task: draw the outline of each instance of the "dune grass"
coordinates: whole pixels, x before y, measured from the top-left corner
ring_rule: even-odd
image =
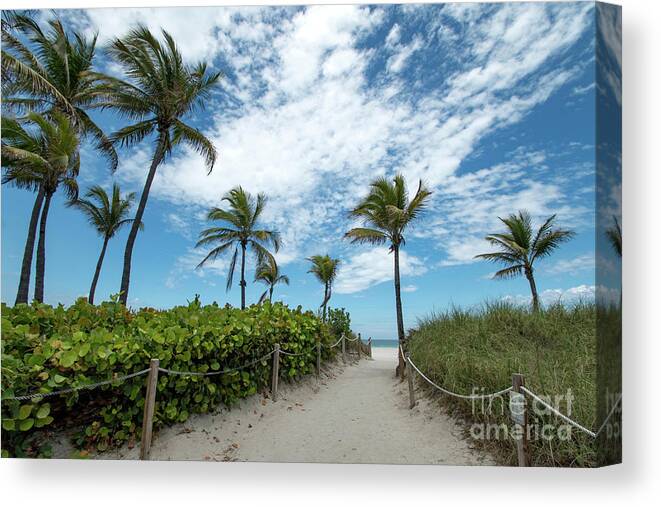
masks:
[[[596,426],[597,402],[596,398],[597,352],[596,333],[597,313],[595,304],[580,304],[570,307],[554,305],[535,312],[523,307],[502,303],[489,303],[472,310],[452,309],[444,313],[434,313],[419,321],[417,328],[411,332],[408,342],[411,357],[421,370],[435,382],[455,392],[467,394],[495,392],[510,385],[512,373],[522,373],[525,377],[526,386],[538,394],[552,396],[559,410],[590,429]],[[559,419],[539,410],[533,413],[529,410],[531,424],[539,430],[547,424],[550,438],[533,437],[530,442],[533,466],[596,466],[597,460],[593,439],[575,430],[568,433]],[[485,404],[440,395],[441,402],[468,422],[467,428],[475,444],[493,452],[502,463],[514,465],[517,461],[514,440],[494,428],[504,424],[510,427],[507,395]],[[571,394],[571,408],[567,402],[567,396],[557,400],[555,396]]]

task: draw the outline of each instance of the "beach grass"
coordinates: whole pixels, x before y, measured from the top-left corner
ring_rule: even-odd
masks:
[[[597,426],[597,313],[595,304],[579,304],[569,307],[558,304],[547,307],[535,312],[527,308],[505,303],[488,303],[471,310],[455,308],[443,313],[434,313],[420,320],[409,336],[408,345],[413,360],[420,369],[436,383],[454,392],[465,394],[476,394],[496,392],[511,385],[513,372],[523,374],[528,388],[541,395],[551,395],[554,406],[589,429]],[[444,405],[467,421],[467,430],[475,444],[494,453],[502,464],[517,464],[514,441],[497,430],[498,425],[509,425],[508,395],[497,398],[490,404],[438,395]],[[531,424],[539,431],[546,425],[551,438],[533,437],[530,443],[532,464],[538,466],[595,466],[597,462],[594,440],[574,429],[567,435],[556,417],[539,410],[534,413],[529,410]]]

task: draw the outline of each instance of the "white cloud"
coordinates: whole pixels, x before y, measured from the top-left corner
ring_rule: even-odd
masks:
[[[402,292],[408,292],[408,293],[417,291],[418,289],[419,288],[415,285],[408,285],[401,288]]]
[[[375,247],[370,250],[366,250],[352,256],[340,266],[334,289],[335,292],[346,294],[362,291],[374,285],[388,281],[392,281],[394,277],[394,263],[393,256],[386,247]],[[400,251],[400,276],[418,276],[424,274],[427,270],[424,261],[414,256],[409,255],[406,251]],[[415,290],[414,286],[409,285],[407,292]]]
[[[133,19],[149,19],[150,23],[172,29],[187,58],[222,55],[236,77],[224,80],[227,102],[207,110],[212,125],[205,130],[219,150],[219,160],[212,174],[207,176],[202,159],[189,150],[178,150],[174,158],[160,167],[152,189],[154,196],[178,205],[205,207],[218,204],[223,193],[239,183],[252,192],[266,191],[271,199],[264,215],[265,224],[282,231],[285,246],[278,259],[283,263],[296,261],[322,246],[333,246],[348,226],[346,212],[357,200],[373,177],[391,173],[393,166],[404,173],[412,186],[422,177],[439,195],[450,196],[447,204],[440,203],[429,215],[428,233],[446,253],[446,263],[470,262],[483,248],[484,227],[497,225],[495,216],[525,207],[536,215],[560,211],[574,219],[586,210],[564,201],[562,184],[537,180],[528,168],[544,163],[543,159],[519,156],[506,164],[459,176],[454,173],[487,134],[520,119],[576,76],[580,69],[556,64],[550,72],[542,72],[543,65],[562,54],[585,30],[590,6],[567,4],[560,6],[520,4],[497,7],[477,23],[476,7],[444,7],[443,13],[460,17],[465,26],[464,46],[456,50],[464,67],[427,92],[422,100],[413,96],[410,86],[387,72],[409,69],[424,76],[438,73],[423,59],[410,56],[428,43],[421,34],[402,44],[402,28],[392,25],[382,43],[367,48],[360,43],[385,21],[382,9],[353,6],[314,6],[303,10],[258,8],[234,9],[163,9],[151,20],[151,10],[117,10],[117,18],[106,26],[107,11],[89,11],[91,19],[109,33],[127,27]],[[137,184],[143,182],[151,148],[144,144],[120,167],[119,177]],[[366,69],[377,55],[389,64],[370,82]]]
[[[587,270],[595,270],[595,257],[594,253],[589,253],[569,259],[561,259],[556,261],[552,264],[544,267],[544,271],[551,274],[557,274],[574,275]]]
[[[575,304],[582,302],[591,303],[595,301],[596,286],[592,285],[580,285],[566,289],[549,289],[545,290],[539,294],[540,301],[543,305],[547,305],[561,303],[567,305]],[[529,295],[508,295],[501,298],[505,301],[516,304],[530,304],[532,297]]]

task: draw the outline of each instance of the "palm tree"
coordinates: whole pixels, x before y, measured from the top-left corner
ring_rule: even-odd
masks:
[[[63,114],[56,112],[51,114],[52,122],[40,114],[32,112],[27,115],[26,123],[30,128],[26,129],[15,119],[2,117],[2,163],[6,170],[3,176],[3,183],[11,183],[25,187],[38,187],[43,194],[43,204],[39,221],[39,236],[37,248],[36,274],[34,299],[38,302],[43,302],[45,270],[45,250],[46,228],[51,199],[61,184],[70,198],[76,198],[78,191],[76,180],[79,170],[80,161],[79,154],[79,141],[75,128]]]
[[[333,259],[328,255],[316,255],[306,259],[313,263],[308,273],[312,273],[324,286],[324,298],[321,305],[323,320],[325,321],[327,317],[327,306],[332,294],[332,284],[336,278],[340,261],[339,259]]]
[[[272,255],[267,248],[272,246],[276,253],[280,247],[280,234],[273,230],[257,229],[257,223],[268,199],[263,193],[259,193],[256,198],[239,186],[226,193],[222,200],[229,202],[229,209],[213,208],[208,212],[207,221],[221,221],[224,225],[207,229],[201,232],[199,240],[196,247],[213,244],[217,244],[196,267],[200,268],[234,246],[235,248],[229,268],[226,289],[231,289],[239,248],[241,249],[241,308],[245,310],[245,262],[247,249],[251,248],[257,259],[257,264],[261,264],[267,261],[275,262]]]
[[[400,268],[400,249],[405,243],[404,232],[409,225],[420,216],[425,209],[431,193],[420,179],[417,191],[413,198],[409,200],[405,181],[401,174],[397,174],[392,180],[382,177],[377,179],[371,184],[369,193],[350,214],[351,217],[360,219],[363,223],[364,227],[353,228],[345,234],[346,238],[350,239],[352,243],[363,243],[375,245],[390,244],[390,250],[394,255],[394,278],[398,339],[401,346],[405,340],[401,295]],[[405,365],[400,346],[399,359],[397,373],[403,376]]]
[[[259,304],[263,303],[268,297],[268,301],[272,303],[272,298],[274,287],[279,284],[289,285],[290,281],[288,276],[281,274],[278,264],[272,257],[266,259],[257,266],[254,281],[264,283],[268,287],[261,296],[259,300]]]
[[[95,52],[96,38],[88,39],[78,33],[68,34],[59,20],[54,19],[49,22],[50,31],[44,32],[28,12],[3,11],[2,28],[2,76],[3,108],[16,113],[31,111],[43,113],[48,117],[54,112],[58,111],[66,116],[76,127],[79,134],[83,137],[89,136],[93,138],[97,149],[108,157],[113,171],[117,165],[117,155],[110,141],[86,113],[85,109],[93,106],[101,96],[101,88],[108,78],[91,70]],[[44,198],[43,190],[37,185],[24,187],[37,192],[29,226],[23,257],[16,303],[27,303],[31,268],[39,214]],[[25,35],[29,44],[23,43],[18,34]]]
[[[476,255],[475,257],[502,264],[507,266],[493,274],[493,279],[508,279],[524,274],[529,283],[532,295],[532,306],[535,311],[539,310],[539,302],[538,293],[534,276],[534,267],[535,261],[548,256],[559,247],[561,243],[567,241],[574,236],[574,232],[566,229],[554,228],[555,214],[546,219],[533,236],[533,231],[531,218],[528,212],[524,210],[500,219],[506,227],[506,232],[488,235],[485,239],[491,244],[498,247],[500,251]]]
[[[614,225],[606,229],[606,233],[607,237],[613,248],[619,257],[623,256],[622,255],[622,236],[621,227],[619,222],[616,216],[613,216]]]
[[[189,145],[203,157],[210,173],[215,163],[217,154],[212,142],[199,131],[181,119],[202,107],[220,78],[220,73],[208,73],[205,62],[192,66],[185,64],[173,39],[166,31],[162,31],[164,42],[159,41],[146,27],[139,25],[123,38],[114,40],[109,47],[109,54],[123,69],[128,81],[113,80],[108,87],[108,96],[96,105],[105,108],[109,108],[136,122],[110,135],[112,142],[127,147],[140,143],[143,139],[155,134],[155,149],[133,223],[126,243],[119,301],[126,305],[130,282],[132,252],[157,168],[172,152],[173,148],[183,142]]]
[[[119,186],[114,183],[111,199],[101,185],[93,186],[86,194],[86,199],[77,199],[69,202],[69,206],[78,208],[87,218],[89,222],[104,239],[90,288],[88,300],[90,304],[94,303],[95,291],[109,240],[125,225],[133,222],[133,218],[128,218],[131,206],[135,198],[135,193],[130,193],[122,198]]]

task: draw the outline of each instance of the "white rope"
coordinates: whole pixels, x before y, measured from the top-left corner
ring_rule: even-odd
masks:
[[[520,390],[527,394],[536,401],[544,406],[561,419],[580,430],[594,438],[596,438],[604,428],[608,421],[615,411],[621,400],[621,394],[618,400],[613,406],[609,414],[596,432],[590,430],[563,414],[554,407],[545,401],[533,392],[521,385]]]
[[[348,338],[346,336],[344,337],[346,341],[353,342],[359,339],[357,338],[359,337],[356,337],[352,339]]]
[[[182,371],[172,370],[164,368],[159,367],[159,371],[168,374],[187,376],[208,376],[221,375],[235,372],[256,364],[270,357],[275,351],[273,350],[261,358],[257,359],[238,367],[223,370],[214,372],[198,372]]]
[[[336,343],[330,346],[326,346],[322,344],[322,346],[330,349],[336,347],[337,345],[341,343],[342,339],[341,337]]]
[[[311,350],[298,353],[293,353],[285,351],[281,349],[278,352],[284,355],[296,357],[297,356],[301,356],[312,352],[313,350],[312,348]]]
[[[81,390],[93,389],[100,386],[122,381],[148,373],[151,369],[145,369],[140,371],[110,380],[65,389],[46,393],[35,393],[21,396],[7,397],[3,396],[1,400],[13,400],[22,401],[37,398],[41,398],[65,394]]]
[[[407,359],[408,363],[431,385],[442,392],[448,395],[463,399],[467,399],[471,400],[478,399],[486,399],[493,398],[506,393],[512,390],[512,385],[506,388],[497,392],[489,394],[470,395],[466,395],[452,392],[438,385],[431,380],[423,373],[420,370],[413,362],[408,356]]]

